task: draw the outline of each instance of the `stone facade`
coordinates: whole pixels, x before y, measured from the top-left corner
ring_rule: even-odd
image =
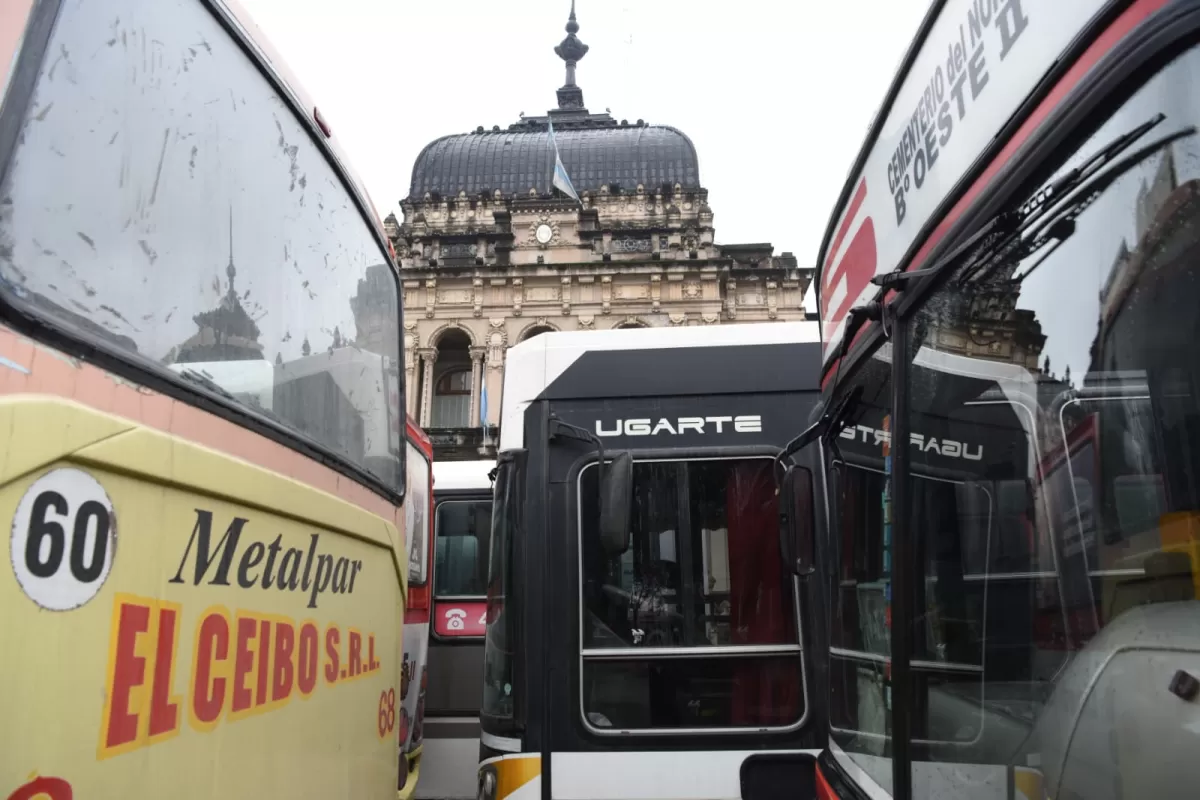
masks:
[[[572,11],[567,40],[557,49],[567,62],[567,85],[558,90],[559,106],[544,117],[524,118],[504,131],[497,128],[431,142],[414,167],[411,195],[402,201],[403,223],[390,215],[384,224],[402,266],[405,323],[404,340],[409,410],[433,438],[437,459],[493,457],[507,349],[537,333],[642,326],[704,325],[805,319],[802,302],[814,272],[789,253],[775,255],[770,244],[716,245],[713,214],[707,190],[699,186],[695,152],[686,136],[673,129],[617,121],[582,107],[582,92],[574,83],[574,67],[586,49],[575,37],[578,27]],[[555,189],[550,181],[557,147],[579,198]],[[622,157],[622,149],[643,147],[653,141],[653,151]],[[529,187],[515,182],[513,175],[532,175]],[[677,180],[651,183],[664,175]]]

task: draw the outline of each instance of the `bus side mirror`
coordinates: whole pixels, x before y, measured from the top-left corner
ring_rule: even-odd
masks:
[[[602,468],[600,491],[600,517],[599,524],[601,543],[606,553],[610,555],[620,555],[628,549],[630,536],[629,527],[632,499],[632,484],[633,462],[632,453],[626,452],[616,452],[609,463]]]
[[[780,523],[780,543],[781,555],[785,565],[797,576],[807,576],[813,572],[814,528],[812,477],[808,469],[789,466],[780,485],[779,503]]]

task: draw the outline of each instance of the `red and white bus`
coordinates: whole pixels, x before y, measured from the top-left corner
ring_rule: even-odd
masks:
[[[401,751],[398,788],[401,800],[411,799],[418,783],[422,753],[429,644],[432,584],[431,577],[431,554],[433,547],[433,442],[409,414],[406,421],[406,441],[409,490],[405,502],[406,549],[408,561],[408,592],[404,618],[403,645],[404,649],[398,718],[399,738]]]
[[[1191,798],[1200,775],[1200,604],[1200,362],[1200,134],[1200,3],[1193,0],[946,0],[931,5],[833,209],[818,260],[824,403],[794,444],[784,489],[793,509],[783,544],[803,556],[796,564],[825,601],[828,742],[815,783],[823,798]]]

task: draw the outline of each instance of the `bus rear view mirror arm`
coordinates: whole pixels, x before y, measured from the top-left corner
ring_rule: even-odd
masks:
[[[604,446],[599,437],[585,429],[565,422],[552,413],[549,423],[549,435],[551,439],[561,436],[595,444],[597,448],[597,458],[600,516],[599,524],[601,544],[607,554],[615,556],[624,553],[629,547],[629,521],[632,499],[632,477],[633,459],[629,452],[617,452],[606,465]]]

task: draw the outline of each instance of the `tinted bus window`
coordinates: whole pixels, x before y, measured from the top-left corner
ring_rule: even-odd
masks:
[[[492,500],[444,500],[437,505],[436,516],[435,593],[437,597],[482,597],[487,595],[487,576],[492,507]]]
[[[8,156],[0,196],[0,285],[6,296],[68,334],[97,344],[140,368],[215,389],[224,401],[268,421],[289,436],[303,438],[391,488],[399,489],[402,421],[400,399],[398,282],[361,211],[294,111],[200,1],[190,0],[121,0],[105,3],[69,0],[62,5],[15,148]]]

